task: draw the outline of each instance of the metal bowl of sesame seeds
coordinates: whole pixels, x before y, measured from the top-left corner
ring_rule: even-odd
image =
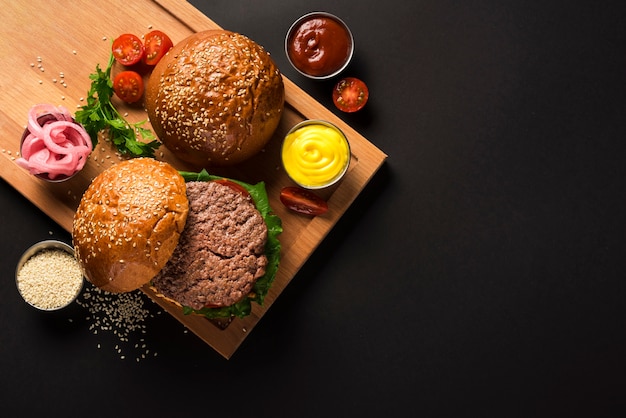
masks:
[[[84,281],[82,271],[75,257],[73,248],[64,242],[53,240],[44,240],[33,245],[25,251],[18,262],[16,270],[16,283],[19,293],[26,302],[33,307],[45,311],[55,311],[66,307],[76,300],[82,289]]]

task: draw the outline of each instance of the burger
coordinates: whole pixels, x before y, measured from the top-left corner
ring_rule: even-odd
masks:
[[[223,166],[241,163],[261,151],[274,134],[282,115],[285,97],[283,79],[277,67],[267,51],[257,43],[242,34],[223,30],[208,30],[193,34],[177,44],[164,56],[154,68],[146,85],[146,107],[151,124],[156,134],[165,146],[177,157],[195,167]]]
[[[121,162],[100,173],[91,183],[82,197],[73,220],[72,236],[76,257],[87,280],[103,290],[116,293],[132,291],[144,286],[152,286],[158,295],[181,307],[186,314],[199,314],[211,319],[244,317],[250,314],[253,301],[261,305],[275,277],[280,257],[280,243],[277,237],[282,231],[280,219],[272,214],[264,184],[250,184],[209,174],[204,170],[198,173],[176,171],[170,164],[149,158],[138,158]]]
[[[192,313],[199,314],[211,319],[219,318],[244,317],[250,314],[252,302],[262,305],[278,270],[281,246],[277,236],[282,232],[281,220],[272,212],[264,183],[251,184],[208,174],[204,169],[200,173],[180,172],[186,182],[189,205],[189,212],[185,228],[171,258],[153,280],[152,284],[158,295],[166,298],[180,306],[186,314]]]

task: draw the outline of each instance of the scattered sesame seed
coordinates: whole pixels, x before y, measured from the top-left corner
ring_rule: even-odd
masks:
[[[122,360],[132,353],[139,359],[144,359],[150,351],[143,338],[136,338],[137,333],[141,335],[146,334],[146,319],[152,316],[145,306],[145,299],[140,290],[126,293],[110,293],[88,284],[77,301],[78,305],[86,309],[88,313],[86,320],[90,322],[89,330],[96,336],[101,332],[112,334],[118,338],[113,350]],[[96,346],[101,349],[101,342]]]

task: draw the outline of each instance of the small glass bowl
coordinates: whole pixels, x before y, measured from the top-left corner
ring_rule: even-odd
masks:
[[[281,148],[281,161],[288,177],[299,186],[306,189],[315,190],[323,189],[335,185],[344,177],[349,167],[351,160],[351,153],[349,141],[341,129],[328,121],[311,119],[300,122],[290,129],[283,141]]]
[[[348,66],[352,59],[355,47],[354,40],[351,30],[345,22],[338,17],[328,12],[317,11],[308,13],[300,17],[292,24],[287,32],[285,39],[285,52],[288,60],[295,70],[306,77],[317,80],[322,80],[331,78],[338,75]],[[315,19],[320,19],[326,22],[330,22],[336,31],[330,40],[326,41],[323,46],[326,50],[325,55],[330,56],[334,54],[341,54],[343,57],[340,64],[334,65],[327,71],[317,71],[305,68],[303,65],[298,65],[298,61],[293,56],[292,46],[295,37],[304,24]],[[337,47],[343,49],[342,44],[347,47],[347,51],[336,51]],[[338,42],[338,36],[342,36],[341,42]],[[317,43],[320,39],[313,39]]]
[[[62,251],[70,255],[72,260],[76,262],[76,266],[59,265],[59,270],[65,271],[75,267],[79,269],[78,263],[75,259],[74,249],[69,245],[63,242],[55,240],[44,240],[33,245],[26,250],[19,260],[16,269],[15,278],[18,291],[27,304],[39,310],[46,311],[54,311],[59,310],[68,306],[76,300],[82,290],[84,282],[84,278],[81,271],[80,276],[80,282],[72,283],[65,290],[57,286],[54,292],[50,292],[45,295],[38,294],[33,296],[28,292],[40,292],[54,289],[45,289],[45,284],[41,283],[25,283],[22,281],[32,279],[37,281],[37,278],[29,277],[20,279],[20,274],[26,263],[34,257],[39,255],[45,251]],[[49,295],[55,295],[55,297],[66,297],[62,300],[58,300],[47,304],[37,302]],[[62,258],[63,262],[71,259]]]

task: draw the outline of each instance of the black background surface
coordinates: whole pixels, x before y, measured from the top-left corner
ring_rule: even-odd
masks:
[[[37,240],[53,238],[69,241],[69,236],[4,181],[0,181],[1,227],[0,414],[4,416],[46,415],[59,416],[248,416],[252,417],[397,416],[406,411],[412,416],[609,416],[624,406],[626,389],[625,172],[626,15],[623,1],[293,1],[191,1],[222,27],[246,34],[269,49],[284,74],[332,111],[331,82],[306,81],[288,66],[283,50],[284,35],[292,21],[308,11],[323,10],[337,14],[350,25],[356,40],[355,60],[346,73],[367,81],[372,98],[362,113],[339,115],[390,156],[389,160],[230,360],[226,360],[150,302],[145,336],[132,335],[122,361],[113,334],[90,332],[86,311],[79,306],[48,315],[26,307],[14,287],[14,269],[21,252]],[[146,344],[152,354],[138,362],[132,343]]]

